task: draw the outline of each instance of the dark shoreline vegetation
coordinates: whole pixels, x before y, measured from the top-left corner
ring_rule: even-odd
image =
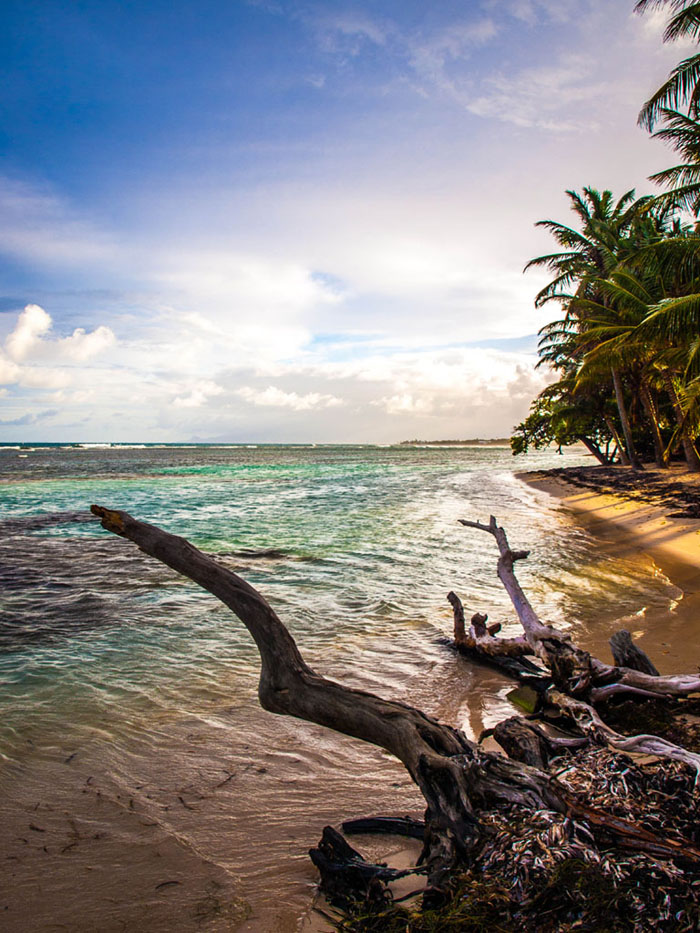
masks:
[[[689,470],[700,471],[696,442],[700,429],[700,81],[700,53],[682,61],[642,109],[638,122],[678,153],[678,163],[651,178],[667,190],[657,196],[636,197],[633,189],[619,197],[590,187],[567,192],[575,219],[571,225],[547,219],[537,224],[550,232],[556,242],[554,251],[531,260],[525,268],[544,268],[555,276],[536,296],[536,305],[559,304],[561,315],[540,330],[539,359],[560,377],[533,401],[529,416],[515,428],[511,443],[514,454],[553,443],[559,446],[580,442],[604,465],[616,462],[641,470],[643,461],[653,461],[659,469],[667,468],[671,459],[684,459]],[[634,6],[637,12],[666,7],[670,14],[663,40],[700,40],[699,6],[687,0],[642,0]]]

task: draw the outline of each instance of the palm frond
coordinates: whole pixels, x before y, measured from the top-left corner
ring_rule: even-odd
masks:
[[[637,329],[637,333],[641,337],[663,340],[667,340],[672,343],[689,343],[696,338],[700,330],[700,292],[681,297],[667,299],[652,307],[651,312],[645,320],[641,322]]]
[[[672,72],[667,80],[644,105],[639,115],[638,123],[651,132],[663,109],[677,110],[683,105],[689,102],[693,104],[697,97],[697,93],[700,82],[700,54],[696,54],[680,62]]]
[[[655,200],[662,206],[669,208],[684,210],[696,217],[700,214],[700,181],[679,186],[657,196]]]
[[[682,164],[665,169],[651,175],[648,178],[658,184],[670,185],[676,188],[683,187],[700,182],[700,159],[698,164]]]
[[[691,5],[681,10],[668,22],[663,35],[664,42],[670,42],[682,38],[689,37],[697,40],[700,35],[700,3],[692,3]]]
[[[588,248],[592,247],[591,242],[580,232],[572,228],[552,220],[543,220],[535,223],[535,227],[542,227],[548,230],[554,237],[560,245],[568,247],[582,246]]]
[[[649,10],[657,9],[664,6],[669,6],[673,10],[681,9],[687,4],[688,0],[637,0],[634,10],[637,13],[643,13]]]

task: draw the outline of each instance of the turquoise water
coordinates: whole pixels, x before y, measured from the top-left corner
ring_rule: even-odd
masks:
[[[313,876],[304,853],[310,844],[309,812],[331,821],[367,812],[366,785],[372,786],[372,810],[420,805],[404,771],[387,756],[322,730],[262,713],[256,703],[258,656],[244,628],[216,599],[101,528],[88,512],[91,502],[123,510],[187,538],[217,556],[263,592],[293,633],[309,663],[328,675],[387,696],[400,697],[475,734],[512,711],[506,698],[511,685],[497,674],[457,661],[440,640],[452,627],[447,591],[458,591],[468,611],[486,611],[513,635],[519,630],[495,572],[496,548],[489,536],[459,526],[457,518],[487,519],[492,512],[506,528],[513,546],[531,548],[531,558],[518,567],[522,582],[542,617],[572,631],[586,645],[604,640],[617,619],[670,604],[674,588],[653,567],[603,554],[597,541],[514,476],[512,471],[590,462],[578,451],[536,454],[516,460],[502,448],[227,447],[0,448],[0,759],[7,822],[48,794],[62,813],[83,813],[88,786],[116,803],[127,796],[138,814],[206,861],[226,869],[258,911],[286,906],[296,916],[307,901]],[[85,848],[86,867],[107,857],[111,865],[124,859],[130,830],[121,829],[109,857]],[[107,929],[98,910],[86,928]],[[27,891],[37,870],[27,868]],[[119,895],[105,889],[105,903]]]
[[[333,658],[350,640],[388,655],[418,628],[427,645],[449,620],[445,592],[457,588],[468,607],[507,611],[507,603],[494,576],[495,556],[490,539],[456,525],[459,517],[486,519],[494,511],[516,544],[529,546],[534,554],[522,572],[549,618],[564,625],[579,617],[589,589],[615,585],[616,568],[611,564],[590,575],[598,557],[576,527],[560,529],[556,517],[535,504],[533,494],[513,477],[511,470],[561,464],[563,458],[550,453],[516,461],[502,448],[269,447],[0,449],[0,511],[1,655],[2,699],[9,713],[3,724],[10,752],[20,730],[46,727],[47,717],[79,722],[86,712],[118,710],[113,728],[126,728],[130,711],[181,710],[224,697],[220,684],[225,675],[227,691],[253,688],[257,657],[248,635],[214,599],[104,531],[85,514],[91,502],[122,509],[192,540],[199,547],[218,554],[267,596],[313,659]],[[640,600],[633,586],[619,608],[633,610]],[[581,454],[568,452],[564,462],[582,462]]]

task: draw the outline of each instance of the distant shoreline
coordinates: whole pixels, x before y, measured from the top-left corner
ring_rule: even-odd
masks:
[[[110,442],[84,442],[56,441],[52,442],[0,441],[0,451],[18,450],[23,451],[60,449],[78,452],[108,449],[141,449],[158,448],[181,449],[213,448],[220,449],[255,449],[300,448],[307,449],[320,448],[430,448],[434,447],[447,448],[510,448],[509,438],[482,439],[476,438],[461,440],[406,440],[388,443],[368,442],[240,442],[236,441],[230,442],[215,441],[139,442],[114,441]]]
[[[492,446],[503,447],[511,446],[509,438],[493,438],[489,439],[475,438],[470,439],[458,440],[422,440],[416,439],[399,441],[398,446],[476,446],[490,447]]]

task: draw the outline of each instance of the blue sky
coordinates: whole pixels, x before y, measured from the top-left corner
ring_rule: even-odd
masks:
[[[414,437],[504,436],[523,415],[548,374],[534,370],[533,335],[553,314],[531,303],[544,278],[520,271],[529,258],[549,249],[548,237],[532,225],[544,217],[568,220],[564,189],[585,186],[649,192],[648,174],[670,164],[673,156],[636,126],[636,112],[684,52],[661,44],[662,18],[633,16],[633,0],[476,0],[472,2],[233,0],[121,2],[4,0],[0,16],[0,440],[111,440],[392,441]]]

